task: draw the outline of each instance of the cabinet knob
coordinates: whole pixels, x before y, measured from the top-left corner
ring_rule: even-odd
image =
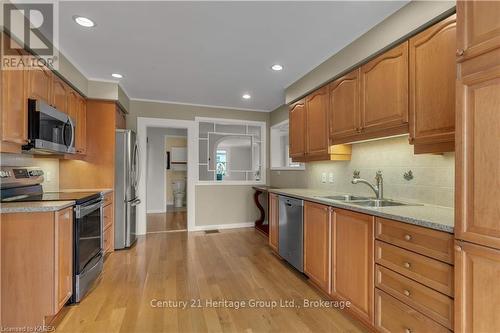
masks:
[[[402,265],[406,268],[409,269],[411,266],[412,265],[408,262],[406,262]]]
[[[411,295],[410,291],[405,289],[403,292],[405,296],[409,297]]]
[[[463,56],[464,52],[464,50],[462,49],[457,49],[456,54],[458,56]]]
[[[405,240],[408,241],[412,240],[412,236],[408,234],[407,233],[404,237]]]
[[[404,332],[407,333],[412,333],[412,330],[409,328],[405,328]]]

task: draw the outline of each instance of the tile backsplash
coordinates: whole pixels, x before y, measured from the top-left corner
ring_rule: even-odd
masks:
[[[48,192],[53,191],[59,191],[59,160],[51,158],[36,158],[31,155],[20,154],[16,154],[0,153],[0,165],[5,166],[17,166],[36,167],[40,167],[44,171],[44,175],[43,190]]]
[[[360,171],[360,177],[374,183],[375,172],[382,170],[384,181],[384,197],[414,202],[450,207],[454,207],[454,167],[455,157],[454,153],[414,155],[413,146],[409,145],[407,136],[353,144],[351,161],[328,161],[307,163],[305,172],[293,171],[293,175],[287,175],[287,171],[277,172],[271,170],[271,185],[281,187],[302,187],[322,189],[331,189],[331,191],[374,196],[373,191],[367,186],[363,184],[351,184],[354,169]],[[410,170],[413,174],[413,179],[407,181],[404,177],[404,173]],[[298,177],[302,178],[301,186],[296,186]],[[326,183],[322,183],[322,174],[326,174]],[[330,172],[333,176],[333,183],[329,182]]]

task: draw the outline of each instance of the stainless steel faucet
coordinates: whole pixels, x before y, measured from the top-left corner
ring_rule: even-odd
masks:
[[[359,173],[357,174],[355,173],[352,180],[352,184],[356,184],[361,183],[368,185],[374,192],[377,200],[383,200],[383,180],[382,173],[379,169],[376,174],[375,178],[376,182],[376,185],[373,185],[368,181],[364,179],[359,178]]]

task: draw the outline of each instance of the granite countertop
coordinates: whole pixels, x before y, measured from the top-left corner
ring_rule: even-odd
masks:
[[[454,232],[454,208],[429,205],[419,205],[395,206],[376,208],[359,206],[339,201],[335,201],[319,198],[319,196],[343,194],[345,193],[334,193],[330,191],[307,189],[291,189],[267,188],[266,190],[273,193],[280,194],[305,200],[345,209],[389,219],[437,230],[444,231],[450,233]]]
[[[46,201],[42,202],[41,201],[37,202],[20,202],[0,203],[0,213],[23,213],[42,212],[46,212],[57,211],[74,205],[76,201]]]

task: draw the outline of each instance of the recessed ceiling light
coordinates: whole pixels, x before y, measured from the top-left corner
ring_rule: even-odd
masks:
[[[275,64],[271,66],[271,69],[275,71],[279,71],[283,70],[283,66],[279,64]]]
[[[121,78],[123,78],[123,75],[117,73],[113,73],[112,75],[111,73],[112,77],[120,79]]]
[[[242,97],[243,99],[247,99],[247,100],[251,98],[251,95],[249,94],[243,94]]]
[[[90,28],[95,26],[95,24],[91,19],[81,16],[73,16],[74,21],[78,24],[84,27]]]

